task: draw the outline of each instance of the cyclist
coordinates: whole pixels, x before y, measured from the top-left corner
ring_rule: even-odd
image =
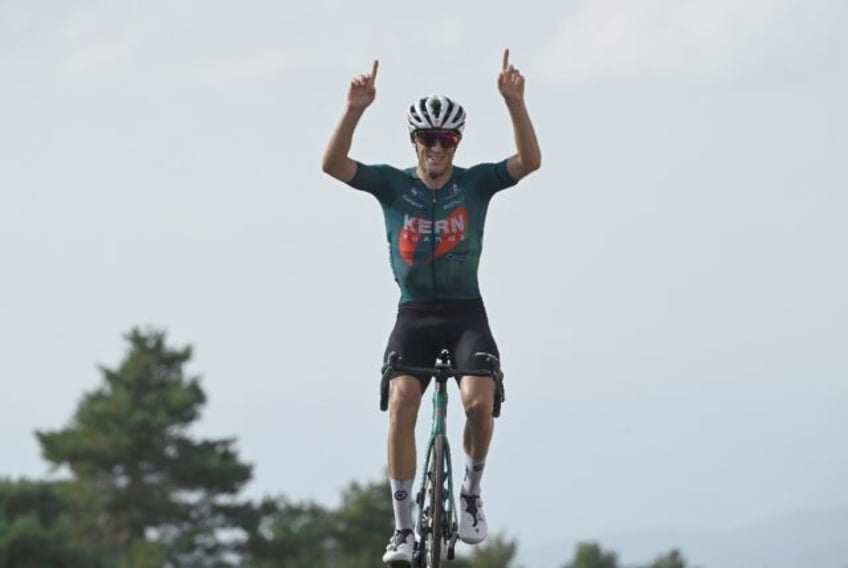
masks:
[[[401,293],[397,318],[385,352],[397,351],[404,365],[430,367],[442,348],[450,349],[459,368],[484,368],[480,354],[499,356],[479,290],[477,276],[485,216],[490,198],[540,167],[541,152],[524,100],[525,78],[511,63],[506,49],[497,83],[513,124],[516,154],[498,163],[486,163],[464,168],[452,164],[465,127],[466,113],[460,104],[445,96],[428,96],[415,101],[408,110],[408,129],[417,157],[417,166],[402,170],[386,165],[365,165],[349,157],[354,131],[366,108],[375,100],[378,61],[374,61],[371,73],[354,76],[349,87],[346,109],[323,155],[323,171],[348,185],[375,195],[383,208],[392,268]],[[429,378],[402,375],[391,378],[389,396],[388,468],[396,528],[382,560],[387,563],[411,563],[415,544],[412,489],[416,466],[415,427],[419,406]],[[466,455],[466,471],[460,494],[460,539],[472,545],[486,538],[487,526],[480,496],[480,483],[493,431],[494,382],[488,376],[466,376],[459,380],[460,396],[467,416],[463,444]]]

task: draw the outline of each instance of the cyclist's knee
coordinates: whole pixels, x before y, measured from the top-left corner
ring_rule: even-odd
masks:
[[[421,390],[421,386],[418,380],[409,376],[400,376],[392,379],[390,384],[389,395],[389,417],[392,422],[396,422],[407,423],[411,421],[413,425],[416,418],[422,395]]]
[[[468,377],[464,379],[462,391],[463,399],[463,403],[467,418],[474,420],[487,420],[491,418],[494,405],[494,390],[491,378],[487,377]]]
[[[493,397],[491,395],[487,396],[476,396],[471,398],[466,402],[465,407],[466,416],[468,419],[486,421],[490,420],[492,416],[494,403]]]

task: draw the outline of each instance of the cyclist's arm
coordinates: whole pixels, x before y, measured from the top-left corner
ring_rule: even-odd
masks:
[[[507,169],[511,177],[517,181],[540,167],[541,163],[541,153],[535,131],[524,101],[525,79],[509,62],[509,49],[504,51],[501,73],[498,78],[498,88],[504,99],[512,121],[517,153],[509,158],[507,162]]]
[[[349,155],[354,131],[365,109],[348,107],[332,136],[323,156],[322,170],[329,175],[345,183],[350,182],[355,176],[357,169],[357,164]]]
[[[536,134],[524,101],[507,101],[507,105],[512,121],[517,153],[507,160],[507,169],[511,177],[517,181],[539,168],[541,164],[541,154]]]
[[[374,101],[376,94],[375,84],[379,62],[374,60],[370,74],[362,74],[356,77],[351,81],[348,94],[346,110],[339,124],[333,134],[323,156],[322,170],[333,177],[347,183],[353,179],[357,170],[357,163],[349,155],[354,131],[365,109]]]

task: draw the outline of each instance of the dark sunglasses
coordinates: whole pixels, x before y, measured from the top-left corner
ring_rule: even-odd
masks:
[[[421,143],[427,148],[432,148],[438,142],[442,148],[449,149],[457,146],[461,139],[461,135],[455,131],[447,130],[423,130],[415,133],[415,140]]]

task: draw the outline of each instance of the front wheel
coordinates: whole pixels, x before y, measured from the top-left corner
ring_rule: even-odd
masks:
[[[429,504],[431,525],[428,532],[426,547],[427,568],[437,568],[442,566],[445,509],[444,505],[445,457],[445,448],[443,436],[437,436],[434,441],[432,461],[429,473],[431,477],[430,500]]]

